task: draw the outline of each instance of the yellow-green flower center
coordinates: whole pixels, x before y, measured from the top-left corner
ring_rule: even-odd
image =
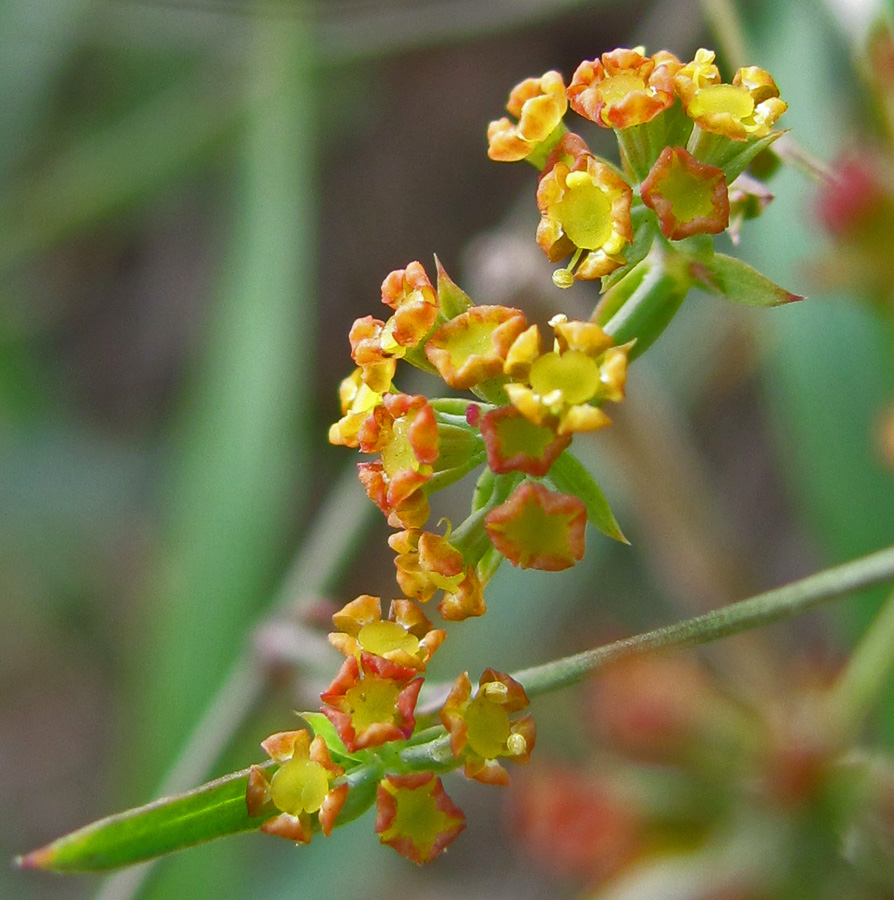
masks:
[[[504,707],[489,700],[484,696],[479,696],[470,702],[463,716],[467,726],[467,740],[471,749],[485,759],[493,759],[505,752],[506,742],[510,734],[509,716]]]
[[[563,354],[552,352],[542,355],[532,364],[529,377],[532,389],[543,398],[555,391],[560,391],[564,402],[569,405],[583,403],[594,396],[600,386],[600,371],[597,362],[591,357],[580,351],[569,350]]]
[[[272,799],[277,808],[293,816],[297,816],[304,812],[311,813],[319,810],[329,789],[329,772],[320,764],[307,758],[299,758],[286,761],[274,774],[271,780],[270,790]]]
[[[579,171],[569,173],[566,178],[566,190],[562,199],[555,206],[555,217],[560,223],[565,233],[575,246],[588,250],[600,249],[609,239],[613,233],[612,204],[606,192],[598,186],[587,172]]]
[[[368,677],[346,691],[346,700],[351,712],[351,721],[356,732],[360,732],[377,723],[390,723],[394,721],[396,704],[400,689],[394,682],[372,677]]]
[[[639,77],[630,73],[624,73],[606,78],[600,83],[598,89],[606,104],[610,105],[621,101],[632,92],[646,90],[646,83]]]
[[[493,331],[495,326],[493,322],[471,320],[466,327],[451,333],[449,340],[445,345],[445,349],[449,352],[451,360],[456,368],[462,366],[470,357],[488,355],[494,353],[493,340]]]
[[[393,421],[391,438],[382,451],[381,455],[384,472],[390,477],[394,477],[400,471],[408,470],[418,471],[420,465],[409,439],[408,434],[411,423],[410,416],[401,416]]]
[[[660,181],[660,193],[671,205],[674,216],[678,222],[688,223],[694,219],[710,217],[715,214],[713,195],[716,178],[708,181],[696,177],[683,166],[679,160],[675,157],[667,173]]]
[[[538,502],[526,503],[520,516],[506,522],[503,528],[503,533],[508,543],[518,549],[522,566],[527,566],[527,561],[536,556],[556,557],[563,558],[569,557],[569,516],[564,514],[559,515],[547,513]]]
[[[536,425],[523,416],[514,416],[501,419],[497,426],[497,432],[499,437],[501,457],[510,458],[520,454],[541,458],[548,447],[555,437],[554,431],[548,427]]]
[[[701,88],[693,99],[689,112],[695,117],[707,116],[727,113],[739,122],[749,118],[754,113],[754,100],[746,89],[738,86],[727,84],[712,84]]]
[[[407,836],[415,843],[423,859],[427,858],[440,835],[451,827],[453,823],[450,817],[437,807],[437,799],[432,795],[431,786],[414,789],[398,789],[395,794],[396,812],[393,822],[382,837]]]
[[[419,648],[419,640],[396,622],[386,621],[376,621],[362,626],[357,636],[358,642],[363,649],[378,656],[385,656],[387,652],[404,651],[412,655],[417,655]]]
[[[429,568],[425,573],[430,582],[435,585],[437,589],[450,593],[456,591],[466,576],[466,571],[461,571],[455,575],[449,576],[441,574]]]

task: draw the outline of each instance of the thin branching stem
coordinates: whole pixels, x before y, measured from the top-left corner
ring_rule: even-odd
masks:
[[[513,677],[521,683],[530,697],[550,692],[582,681],[609,663],[631,656],[659,650],[676,649],[708,643],[731,635],[786,619],[834,598],[883,582],[894,580],[894,546],[865,557],[828,569],[787,585],[694,618],[515,673]]]
[[[662,650],[679,649],[708,643],[739,633],[787,619],[830,600],[873,585],[894,580],[894,546],[844,564],[830,568],[787,585],[693,618],[586,651],[513,673],[512,677],[521,683],[531,698],[576,684],[595,674],[607,664],[629,657]],[[440,684],[428,688],[419,712],[434,712],[440,707],[451,686]]]

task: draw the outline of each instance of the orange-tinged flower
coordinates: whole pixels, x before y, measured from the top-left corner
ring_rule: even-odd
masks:
[[[381,459],[370,463],[358,463],[359,476],[371,499],[380,507],[394,527],[416,527],[424,523],[430,511],[422,487],[432,478],[433,466],[438,457],[438,431],[434,411],[424,396],[388,393],[383,396],[382,403],[359,425],[357,439],[360,449],[367,453],[381,453]]]
[[[643,841],[648,833],[646,812],[636,793],[613,781],[612,771],[595,776],[579,769],[540,769],[527,773],[514,787],[511,797],[510,826],[526,853],[550,871],[564,878],[571,876],[589,878],[600,884],[606,882],[643,853]],[[724,894],[724,900],[733,900],[733,896]]]
[[[430,862],[450,844],[465,827],[465,816],[452,802],[444,790],[441,780],[431,773],[423,772],[401,775],[386,775],[379,785],[376,798],[377,814],[375,829],[383,844],[388,844],[404,856],[418,864]]]
[[[679,240],[699,234],[719,234],[729,226],[730,207],[729,194],[723,170],[700,162],[682,147],[665,147],[641,187],[642,202],[654,211],[658,217],[662,233],[671,240]]]
[[[260,830],[300,843],[309,843],[312,832],[312,815],[316,814],[322,831],[328,836],[347,796],[348,786],[345,782],[333,788],[333,781],[344,773],[344,769],[333,763],[324,739],[318,735],[311,740],[307,729],[273,734],[260,744],[267,754],[280,765],[270,778],[260,766],[251,766],[246,795],[249,816],[258,816],[269,803],[281,811],[263,823]]]
[[[406,268],[392,271],[382,283],[382,302],[395,311],[386,323],[372,316],[356,319],[349,333],[352,359],[360,367],[362,380],[374,392],[383,393],[389,390],[396,370],[397,361],[418,344],[433,328],[440,311],[438,297],[420,262],[414,260]]]
[[[385,352],[382,347],[385,323],[371,316],[356,319],[349,333],[352,359],[360,367],[362,381],[373,391],[381,394],[389,390],[396,370],[397,361],[393,355]]]
[[[536,740],[536,727],[531,715],[511,718],[511,714],[526,708],[529,702],[522,686],[508,675],[487,668],[480,678],[478,691],[473,699],[468,673],[464,673],[457,678],[439,715],[442,723],[449,733],[452,752],[456,758],[463,757],[466,777],[493,784],[507,784],[509,779],[508,773],[499,762],[499,758],[508,758],[520,763],[527,763]]]
[[[726,700],[712,683],[706,670],[694,658],[676,654],[634,657],[609,665],[592,684],[592,720],[602,742],[608,748],[625,756],[663,765],[673,765],[692,757],[694,748],[703,748],[722,740],[719,729],[730,727],[733,720],[725,706]]]
[[[675,89],[681,99],[685,112],[703,130],[723,135],[734,140],[758,139],[768,135],[776,121],[787,110],[787,105],[779,96],[778,88],[769,73],[757,67],[740,68],[736,73],[731,84],[724,84],[718,68],[714,63],[715,53],[703,48],[698,50],[693,61],[683,66],[675,75]]]
[[[574,255],[564,278],[553,277],[558,286],[568,287],[574,278],[590,280],[604,276],[626,263],[623,250],[634,237],[630,213],[632,194],[631,186],[610,167],[589,153],[579,137],[569,134],[562,139],[551,157],[555,161],[542,175],[537,188],[537,204],[541,214],[536,236],[538,244],[552,262]]]
[[[353,751],[382,744],[392,740],[401,740],[409,738],[415,726],[414,709],[422,681],[415,668],[404,666],[369,652],[361,651],[359,662],[355,655],[348,656],[329,688],[321,694],[322,712],[329,718],[348,750]]]
[[[491,541],[500,553],[514,565],[523,568],[534,568],[546,571],[558,571],[571,567],[583,557],[585,545],[586,507],[577,497],[551,492],[540,483],[527,481],[520,485],[506,501],[488,512],[485,518],[485,529]]]
[[[382,341],[383,350],[402,356],[406,348],[413,347],[432,329],[438,316],[439,306],[437,294],[420,262],[412,261],[405,269],[393,270],[382,283],[382,302],[394,310],[394,314],[385,325]]]
[[[441,326],[425,343],[426,356],[449,386],[460,389],[468,389],[489,379],[502,375],[504,360],[509,347],[526,326],[524,314],[517,309],[500,306],[475,306]]]
[[[505,117],[490,123],[487,130],[488,144],[488,156],[493,160],[510,162],[524,159],[559,126],[567,109],[567,103],[564,81],[560,73],[551,70],[539,78],[530,78],[523,81],[511,91],[506,110],[518,120],[517,124]]]
[[[550,320],[555,332],[553,350],[542,354],[539,330],[533,325],[515,341],[506,358],[505,371],[513,380],[504,387],[513,406],[535,425],[548,425],[560,436],[578,431],[592,431],[609,425],[611,420],[598,404],[607,401],[619,402],[625,395],[627,360],[632,344],[613,346],[612,338],[595,322],[568,321],[561,313]]]
[[[466,565],[461,552],[452,545],[446,537],[414,529],[407,529],[389,537],[389,544],[397,554],[395,560],[397,582],[406,595],[425,603],[440,589],[445,595],[437,607],[446,621],[458,621],[483,614],[486,610],[481,583],[474,566]]]
[[[380,598],[372,595],[361,595],[334,614],[333,621],[339,632],[329,634],[329,642],[346,656],[359,656],[365,651],[418,671],[423,671],[432,655],[447,634],[442,629],[433,629],[430,621],[414,603],[402,598],[394,600],[387,619],[383,619]]]
[[[575,72],[567,92],[571,107],[579,114],[603,127],[625,128],[649,122],[674,103],[674,75],[683,65],[675,55],[667,51],[660,51],[652,56],[646,56],[643,46],[632,49],[618,49],[601,55],[601,59],[582,62]]]
[[[486,449],[489,469],[498,474],[505,474],[512,471],[520,471],[535,477],[545,476],[555,460],[572,442],[572,434],[557,434],[553,427],[534,423],[513,406],[494,408],[480,418],[480,426]]]
[[[354,372],[340,383],[339,394],[342,418],[331,426],[329,432],[329,443],[355,448],[359,446],[359,432],[362,424],[370,414],[374,408],[382,404],[382,394],[371,389],[362,379],[362,369],[358,367]]]

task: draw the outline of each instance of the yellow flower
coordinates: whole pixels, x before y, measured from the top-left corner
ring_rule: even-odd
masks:
[[[362,376],[362,369],[358,367],[353,373],[342,381],[339,387],[339,394],[342,418],[329,428],[329,443],[355,448],[359,446],[359,433],[362,425],[373,410],[382,403],[382,394],[375,391],[364,382]]]
[[[739,68],[730,84],[723,83],[719,70],[714,63],[715,53],[703,48],[698,50],[693,61],[682,67],[675,76],[675,86],[686,113],[703,130],[723,135],[734,140],[758,139],[768,135],[776,121],[787,110],[787,104],[779,96],[778,88],[769,73],[757,67]]]
[[[329,718],[349,752],[409,738],[415,727],[414,711],[422,681],[415,668],[401,665],[367,651],[362,651],[359,659],[353,655],[348,656],[332,683],[320,696],[324,704],[320,710]]]
[[[430,862],[450,844],[465,827],[465,816],[452,802],[444,790],[441,780],[428,771],[403,775],[389,774],[379,784],[376,797],[377,813],[375,828],[383,844],[388,844],[404,856],[419,864]]]
[[[396,370],[397,360],[393,355],[383,349],[383,336],[385,332],[385,323],[371,316],[366,316],[355,320],[349,333],[352,359],[361,371],[361,379],[372,391],[381,394],[389,390]]]
[[[400,598],[393,601],[388,618],[383,620],[380,597],[362,594],[333,615],[333,622],[340,631],[328,634],[330,643],[346,656],[359,657],[362,652],[368,652],[409,668],[423,671],[432,655],[447,634],[444,630],[432,628],[431,622],[412,601]]]
[[[452,545],[446,537],[412,528],[392,535],[387,542],[397,554],[395,561],[398,583],[407,596],[426,603],[439,589],[445,593],[438,607],[443,619],[450,621],[458,621],[483,614],[486,610],[481,583],[474,566],[465,564],[462,553]]]
[[[625,180],[606,164],[596,159],[577,135],[569,134],[563,137],[552,156],[554,163],[542,176],[537,188],[537,204],[541,214],[536,236],[538,244],[551,261],[555,262],[573,254],[568,270],[560,270],[566,277],[553,279],[561,287],[570,286],[573,278],[590,280],[602,277],[625,264],[623,249],[634,238],[630,214],[632,190]]]
[[[719,234],[729,226],[730,207],[729,194],[723,170],[700,162],[682,147],[665,147],[641,187],[641,196],[644,204],[652,209],[658,217],[662,233],[671,240],[679,240],[699,234]]]
[[[480,426],[487,453],[488,467],[497,474],[519,471],[537,477],[545,476],[555,460],[572,442],[571,434],[557,434],[551,424],[539,425],[531,421],[514,406],[503,406],[491,410],[480,418]]]
[[[601,55],[601,59],[582,62],[575,72],[567,92],[570,105],[575,112],[603,127],[625,128],[649,122],[674,103],[674,75],[683,65],[675,55],[667,51],[660,51],[652,56],[645,56],[643,46],[632,49],[618,49]]]
[[[457,678],[440,713],[441,722],[450,734],[451,749],[455,757],[464,759],[466,776],[486,783],[505,784],[510,780],[508,774],[499,761],[500,758],[509,758],[518,763],[528,762],[536,740],[536,727],[532,717],[527,715],[513,719],[509,715],[528,707],[529,701],[522,686],[508,675],[487,668],[480,678],[478,691],[473,699],[468,673],[464,672]]]
[[[423,395],[389,394],[383,396],[381,405],[375,407],[362,423],[357,433],[359,448],[366,453],[381,452],[381,460],[358,464],[358,475],[368,494],[388,518],[393,527],[418,527],[428,518],[429,508],[423,487],[432,477],[434,464],[439,455],[437,422],[432,408]]]
[[[413,260],[405,269],[393,270],[382,283],[382,302],[394,310],[394,315],[385,323],[382,345],[384,350],[397,356],[402,356],[408,348],[414,347],[434,326],[439,310],[438,297],[421,263]]]
[[[333,781],[344,773],[344,769],[334,764],[323,738],[318,735],[311,740],[307,729],[273,734],[260,744],[267,754],[280,765],[269,779],[261,766],[251,766],[246,794],[246,800],[249,816],[258,816],[269,803],[281,812],[261,824],[261,830],[300,843],[309,843],[312,832],[312,815],[316,815],[322,830],[328,837],[347,796],[349,786],[345,783],[333,788]]]
[[[524,159],[557,128],[568,108],[564,82],[560,73],[551,70],[539,78],[528,78],[512,89],[506,110],[518,120],[517,124],[505,117],[490,123],[487,130],[488,144],[488,156],[493,160],[510,162]]]
[[[583,558],[585,547],[586,508],[581,500],[575,496],[551,492],[540,483],[527,481],[521,484],[506,501],[490,510],[485,517],[485,530],[496,549],[515,566],[546,571],[560,571],[570,567]]]
[[[549,353],[541,353],[539,329],[533,325],[516,340],[508,353],[504,370],[513,380],[504,387],[513,406],[535,425],[552,425],[558,435],[582,431],[592,431],[609,425],[611,420],[598,405],[606,400],[617,402],[624,398],[628,354],[633,344],[614,346],[612,339],[594,322],[569,321],[561,314],[551,320],[556,335],[553,348]]]
[[[504,360],[509,347],[526,325],[525,317],[519,310],[501,306],[474,306],[439,327],[425,344],[425,354],[449,387],[468,389],[502,374]]]

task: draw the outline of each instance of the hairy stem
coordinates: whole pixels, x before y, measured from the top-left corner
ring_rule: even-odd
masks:
[[[744,631],[786,619],[827,601],[859,589],[894,579],[894,546],[839,566],[828,569],[785,586],[730,605],[703,615],[548,663],[514,673],[513,677],[521,683],[530,697],[546,693],[580,682],[611,662],[634,655],[664,649],[689,647],[710,642]]]

